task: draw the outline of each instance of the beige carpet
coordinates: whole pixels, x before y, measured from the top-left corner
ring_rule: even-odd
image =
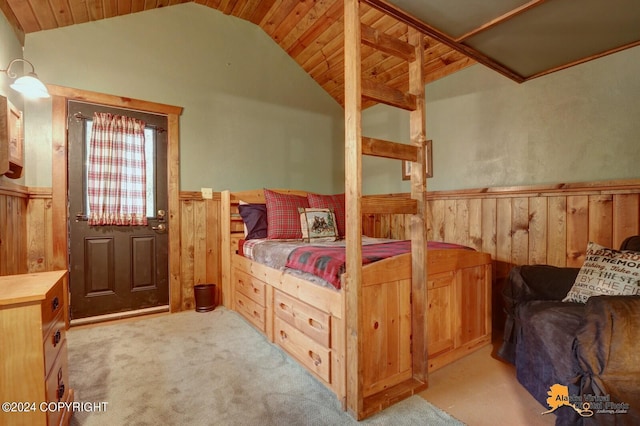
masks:
[[[309,374],[250,326],[236,313],[220,307],[209,313],[184,312],[135,320],[109,325],[70,329],[68,335],[70,382],[76,393],[75,400],[85,403],[107,403],[103,412],[74,412],[71,425],[349,425],[358,423],[340,409],[334,396]],[[463,424],[415,395],[360,423],[370,425],[459,425]]]

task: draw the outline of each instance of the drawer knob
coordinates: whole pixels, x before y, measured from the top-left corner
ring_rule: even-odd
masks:
[[[315,366],[319,366],[322,362],[322,360],[320,356],[312,351],[308,351],[308,354],[311,359],[312,359]]]
[[[323,326],[322,323],[319,322],[312,318],[308,318],[308,323],[310,326],[319,330],[323,330]]]
[[[52,311],[56,311],[60,305],[59,299],[57,296],[53,298],[52,303]]]
[[[279,308],[284,311],[288,311],[290,310],[289,306],[284,303],[279,303]]]
[[[61,334],[60,330],[57,330],[55,334],[53,336],[53,345],[55,348],[60,341],[61,339]]]

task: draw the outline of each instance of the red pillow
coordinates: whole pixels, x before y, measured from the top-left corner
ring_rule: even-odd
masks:
[[[310,208],[307,197],[295,195],[278,193],[264,188],[265,199],[267,210],[267,238],[272,239],[302,239],[302,233],[298,208]]]
[[[309,193],[307,196],[309,202],[309,206],[313,208],[327,208],[333,210],[335,215],[339,234],[341,237],[345,237],[346,224],[345,201],[345,193],[334,195],[322,195]]]

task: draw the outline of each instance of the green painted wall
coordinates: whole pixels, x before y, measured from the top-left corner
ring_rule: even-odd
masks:
[[[194,3],[190,3],[58,29],[27,34],[24,53],[36,64],[38,75],[48,83],[185,107],[181,121],[181,190],[198,190],[202,187],[237,190],[270,187],[298,188],[329,193],[343,188],[343,109],[327,94],[271,39],[258,26]],[[27,174],[27,184],[34,186],[50,186],[51,171],[38,165],[51,162],[50,121],[49,105],[41,103],[29,106],[28,130],[33,149],[30,153],[31,164]]]
[[[341,190],[343,183],[343,110],[258,27],[197,4],[185,4],[26,36],[25,57],[33,61],[42,80],[51,83],[183,106],[185,110],[181,120],[181,188],[196,191],[202,186],[238,190],[263,186],[303,188],[325,192]],[[427,137],[434,140],[434,177],[428,180],[429,190],[438,190],[637,178],[640,135],[640,46],[520,84],[516,83],[478,64],[426,86],[427,110]],[[26,183],[31,186],[50,186],[51,179],[50,103],[26,101]],[[363,112],[364,135],[409,142],[407,113],[385,106],[376,106]],[[400,163],[391,160],[364,158],[364,193],[408,192],[408,183],[401,181]],[[21,54],[19,44],[4,18],[0,22],[0,58],[4,63]],[[0,76],[0,91],[9,91],[6,77]]]
[[[520,84],[516,83],[481,65],[475,65],[426,86],[426,108],[427,138],[433,140],[434,177],[427,180],[428,190],[439,190],[640,178],[640,62],[640,47],[636,47]],[[376,106],[363,113],[363,135],[408,142],[408,113],[385,106]],[[365,160],[365,192],[398,192],[410,190],[408,183],[401,181],[400,166],[387,160]]]

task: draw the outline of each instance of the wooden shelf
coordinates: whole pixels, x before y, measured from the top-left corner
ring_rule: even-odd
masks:
[[[0,95],[0,173],[11,179],[17,179],[22,176],[23,166],[23,154],[24,140],[23,117],[22,111],[18,110],[6,97]]]

